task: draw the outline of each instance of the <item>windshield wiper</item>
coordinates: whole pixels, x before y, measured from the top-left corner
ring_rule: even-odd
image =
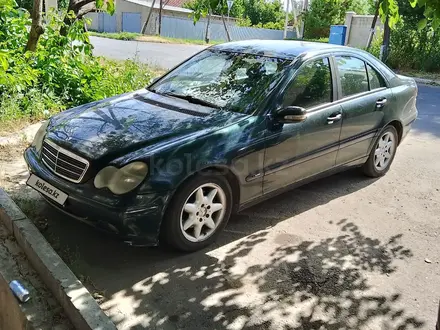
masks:
[[[210,102],[199,99],[194,97],[190,95],[185,95],[177,94],[170,92],[166,92],[168,93],[163,93],[162,95],[170,96],[186,100],[191,103],[210,107],[218,109],[220,109],[221,108],[217,105]]]

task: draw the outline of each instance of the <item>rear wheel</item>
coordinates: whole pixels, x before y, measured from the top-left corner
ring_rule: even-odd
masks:
[[[374,177],[379,177],[384,175],[389,169],[394,159],[398,144],[398,135],[395,127],[390,125],[385,128],[376,141],[373,148],[367,161],[363,166],[363,171],[367,176]]]
[[[227,180],[220,175],[214,173],[210,174],[199,174],[184,184],[176,193],[167,210],[161,231],[161,235],[167,244],[179,250],[190,252],[201,249],[213,243],[225,226],[230,217],[232,206],[232,192]]]

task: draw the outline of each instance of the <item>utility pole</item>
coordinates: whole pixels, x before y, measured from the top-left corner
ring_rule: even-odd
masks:
[[[143,34],[145,34],[146,29],[152,13],[156,0],[153,0],[148,16],[146,20],[143,25],[141,32]]]
[[[297,15],[296,8],[296,4],[294,0],[291,0],[292,4],[293,16],[294,23],[296,34],[296,38],[300,38],[300,33],[298,25]]]
[[[159,22],[158,33],[160,37],[161,34],[161,30],[162,14],[162,8],[163,0],[160,0],[159,13]]]
[[[381,47],[380,58],[381,61],[385,62],[387,58],[389,52],[390,34],[389,20],[389,16],[387,15],[385,22],[383,39],[383,43]]]
[[[231,40],[230,34],[227,27],[223,13],[223,11],[221,14],[222,20],[226,34],[227,38],[227,41],[230,42]]]
[[[378,0],[376,6],[375,14],[373,19],[371,27],[366,49],[367,51],[370,49],[372,41],[374,37],[375,32],[375,28],[377,20],[379,13],[379,9],[381,2],[381,0]]]
[[[286,39],[287,37],[287,30],[289,15],[289,10],[290,0],[287,0],[287,4],[285,20],[284,28],[283,39]]]

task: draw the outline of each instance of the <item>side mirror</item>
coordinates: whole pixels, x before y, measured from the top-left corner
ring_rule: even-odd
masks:
[[[304,121],[307,117],[307,112],[304,108],[295,106],[289,106],[279,110],[276,112],[276,116],[277,120],[283,123],[293,123],[300,122]]]

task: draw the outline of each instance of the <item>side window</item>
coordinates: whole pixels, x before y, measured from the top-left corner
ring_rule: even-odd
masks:
[[[328,57],[310,62],[301,67],[299,72],[294,79],[291,85],[286,91],[284,101],[284,105],[289,106],[299,106],[307,109],[322,104],[332,102],[332,84],[330,67]]]
[[[342,92],[342,96],[345,97],[368,91],[369,89],[367,74],[364,61],[353,57],[339,56],[341,57],[336,57],[339,74],[341,81]]]
[[[387,87],[386,86],[385,82],[382,76],[373,68],[369,65],[367,64],[368,79],[369,79],[370,90],[372,90],[383,87]]]

